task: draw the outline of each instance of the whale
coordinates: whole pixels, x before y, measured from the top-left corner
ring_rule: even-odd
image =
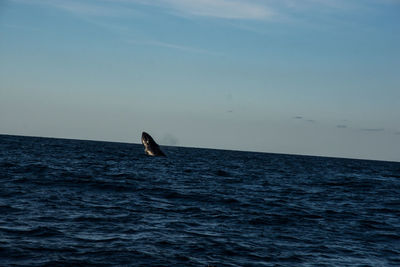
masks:
[[[161,150],[159,146],[149,134],[145,132],[142,132],[142,135],[141,140],[144,147],[145,154],[151,156],[166,156]]]

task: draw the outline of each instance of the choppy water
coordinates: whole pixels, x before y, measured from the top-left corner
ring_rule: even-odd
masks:
[[[196,266],[400,266],[400,163],[368,161],[202,149],[171,147],[162,148],[169,158],[156,158],[145,156],[141,145],[86,141],[9,136],[0,136],[0,265],[50,266],[67,265]]]

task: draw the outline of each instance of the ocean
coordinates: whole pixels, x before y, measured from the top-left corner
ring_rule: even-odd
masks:
[[[400,163],[390,162],[234,151],[162,146],[168,158],[146,157],[142,145],[134,144],[0,135],[0,266],[400,266]]]

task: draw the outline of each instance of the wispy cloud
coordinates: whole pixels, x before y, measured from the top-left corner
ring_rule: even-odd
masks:
[[[273,0],[274,4],[278,6],[278,3],[282,6],[289,8],[293,10],[308,10],[314,8],[336,9],[341,9],[348,8],[356,1],[352,0],[300,0],[302,1],[296,0]]]
[[[96,0],[92,1],[84,0],[71,0],[67,1],[63,0],[13,0],[11,1],[29,4],[37,4],[46,5],[61,9],[78,15],[97,16],[124,16],[130,13],[138,4],[143,5],[154,6],[172,11],[178,15],[189,16],[211,17],[225,19],[247,19],[258,20],[272,17],[274,14],[273,10],[266,4],[259,1],[249,0],[155,0],[151,1],[137,0]]]
[[[273,10],[268,6],[259,1],[239,0],[194,0],[190,1],[184,0],[164,0],[158,2],[164,3],[179,11],[190,15],[212,17],[226,19],[253,19],[258,20],[272,17],[274,14]]]
[[[93,1],[83,0],[72,0],[68,1],[56,0],[12,0],[15,2],[40,5],[58,9],[72,14],[87,22],[95,25],[123,36],[128,44],[161,47],[195,53],[214,55],[222,55],[219,53],[200,48],[175,43],[171,43],[160,41],[152,41],[134,40],[128,39],[129,31],[125,26],[125,28],[120,24],[112,24],[107,20],[103,20],[100,18],[109,17],[128,17],[140,14],[134,8],[136,4],[156,5],[160,5],[163,1],[171,5],[174,4],[178,6],[180,1],[155,0],[154,2],[150,3],[140,0],[97,0]],[[181,1],[183,6],[185,1]],[[195,2],[203,2],[201,1],[192,1]]]
[[[35,27],[25,26],[24,24],[24,26],[13,24],[5,24],[4,26],[8,28],[20,30],[32,31],[36,32],[34,31],[40,31],[41,29]]]
[[[42,0],[12,0],[10,1],[28,4],[38,4],[50,6],[61,9],[75,14],[93,16],[125,16],[133,13],[138,5],[154,6],[163,9],[171,11],[176,15],[189,16],[210,17],[224,19],[261,20],[283,17],[281,16],[292,16],[297,13],[301,13],[319,10],[339,10],[358,9],[367,6],[373,6],[379,4],[383,4],[400,5],[400,0],[369,0],[367,1],[351,0],[266,0],[262,1],[258,0],[153,0],[151,1],[143,0]]]
[[[66,11],[80,15],[97,16],[119,16],[126,15],[126,11],[119,8],[114,7],[105,5],[99,5],[98,3],[75,1],[52,1],[48,3],[54,7],[62,9]]]
[[[316,120],[312,119],[307,119],[302,116],[294,116],[293,119],[300,120],[311,123],[316,123]]]
[[[219,53],[199,48],[188,46],[177,44],[170,43],[158,41],[147,41],[129,40],[128,43],[135,45],[151,46],[162,47],[166,48],[179,50],[188,52],[205,54],[212,55],[220,55]]]
[[[348,127],[347,125],[339,124],[341,125],[337,125],[336,127],[342,129],[344,129]]]
[[[362,130],[360,131],[371,132],[383,132],[384,130],[384,128],[363,128],[359,130]]]
[[[140,3],[150,5],[157,5],[162,7],[176,10],[179,15],[188,15],[210,17],[225,19],[239,19],[254,20],[277,19],[284,17],[296,16],[296,14],[308,13],[318,11],[339,11],[362,9],[367,6],[372,7],[382,3],[391,4],[399,4],[400,0],[370,0],[366,1],[352,0],[266,0],[262,1],[258,0],[155,0],[151,1],[137,0],[119,0],[119,1]]]
[[[279,20],[283,18],[293,18],[301,14],[319,11],[338,11],[359,9],[367,6],[372,7],[378,4],[389,4],[396,5],[400,4],[400,0],[370,0],[361,2],[357,0],[266,0],[262,1],[258,0],[154,0],[150,1],[144,0],[41,0],[11,0],[11,1],[28,4],[36,4],[45,5],[63,10],[77,15],[90,16],[112,16],[117,17],[134,15],[139,5],[144,6],[152,6],[174,15],[181,16],[204,17],[235,20]]]
[[[399,5],[400,5],[400,0],[375,0],[375,2],[388,4]]]
[[[121,5],[121,2],[117,0],[114,4],[112,1],[97,0],[93,1],[83,0],[71,0],[67,1],[61,0],[11,0],[18,3],[40,5],[55,8],[77,15],[81,16],[98,17],[115,17],[130,16],[134,11],[132,6]]]

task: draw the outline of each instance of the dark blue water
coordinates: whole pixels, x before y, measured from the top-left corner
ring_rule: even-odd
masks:
[[[0,135],[0,265],[49,266],[69,265],[80,266],[102,265],[159,266],[400,266],[400,163],[368,161],[189,148],[163,147],[169,158],[156,158],[145,156],[142,145],[86,141],[7,136]]]

